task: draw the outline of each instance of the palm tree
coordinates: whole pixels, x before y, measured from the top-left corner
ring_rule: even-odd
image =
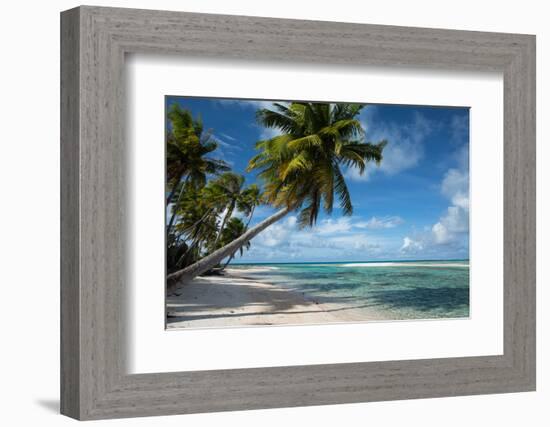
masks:
[[[210,133],[204,133],[201,118],[194,120],[190,111],[181,109],[178,104],[173,104],[168,114],[171,126],[170,131],[167,135],[167,180],[168,186],[171,190],[167,198],[167,205],[172,204],[172,213],[165,232],[170,236],[182,196],[189,186],[199,188],[205,185],[207,174],[216,174],[230,169],[224,161],[210,158],[206,156],[215,150],[218,145],[211,137]],[[174,203],[172,203],[175,194],[179,194]]]
[[[242,235],[246,231],[247,227],[240,218],[233,217],[229,220],[225,229],[224,229],[220,243],[224,246],[230,243]],[[247,251],[250,247],[250,240],[242,246],[237,250],[242,257],[245,248]],[[230,255],[225,263],[221,269],[223,271],[232,260],[234,258],[236,251]]]
[[[378,164],[382,159],[382,153],[386,140],[375,144],[364,142],[364,132],[357,117],[363,106],[359,104],[340,104],[295,102],[288,105],[275,103],[272,110],[263,108],[257,112],[257,120],[264,126],[277,129],[283,134],[256,144],[259,153],[249,161],[248,171],[257,170],[264,183],[264,195],[267,202],[279,210],[231,242],[183,269],[168,275],[169,287],[180,281],[184,282],[208,270],[233,253],[265,229],[292,211],[299,210],[298,222],[301,227],[314,225],[322,206],[326,213],[331,214],[336,196],[343,214],[351,215],[353,211],[352,201],[341,168],[356,168],[363,174],[368,161],[374,161]]]
[[[257,185],[253,184],[248,187],[244,187],[244,177],[231,172],[226,172],[214,180],[209,183],[207,187],[211,193],[211,198],[217,198],[218,202],[223,203],[223,209],[224,213],[217,236],[212,246],[214,250],[219,248],[221,243],[221,238],[228,221],[236,210],[244,214],[250,221],[255,208],[260,202],[261,194]]]
[[[230,172],[226,172],[219,176],[218,178],[211,182],[212,191],[219,194],[219,198],[223,200],[225,210],[217,236],[213,244],[213,248],[217,249],[220,240],[227,221],[232,215],[238,203],[241,200],[244,181],[245,180],[243,176]]]
[[[246,228],[248,228],[254,214],[256,207],[262,203],[262,194],[259,187],[255,184],[252,184],[243,191],[238,209],[248,217],[246,225]]]
[[[178,204],[174,205],[173,216],[177,216],[178,220],[174,227],[168,227],[168,259],[167,266],[170,273],[199,259],[202,253],[212,251],[228,242],[223,236],[232,214],[236,210],[248,217],[246,228],[251,220],[255,207],[261,202],[261,195],[258,186],[254,184],[243,188],[244,177],[231,173],[226,173],[210,181],[205,187],[198,189],[191,185],[181,185],[177,194]],[[218,220],[223,213],[223,220]]]
[[[244,190],[241,195],[238,206],[239,211],[243,213],[247,216],[247,220],[246,225],[243,226],[242,231],[236,232],[235,230],[237,226],[236,224],[232,224],[232,231],[230,235],[234,238],[229,239],[222,235],[221,246],[224,246],[242,235],[247,230],[255,212],[255,208],[262,203],[262,195],[259,188],[256,184],[252,184]],[[243,246],[231,252],[221,270],[223,271],[234,257],[237,251],[240,251],[241,257],[243,253]],[[244,245],[248,250],[250,246],[250,241],[247,241]]]
[[[188,185],[178,196],[179,201],[177,214],[178,220],[170,230],[167,239],[168,248],[167,268],[170,273],[198,260],[207,244],[215,239],[217,235],[217,220],[220,208],[206,187],[198,189]]]
[[[205,133],[201,119],[193,119],[191,112],[187,110],[182,110],[178,104],[173,104],[168,114],[168,118],[171,124],[171,128],[167,135],[167,182],[170,192],[167,198],[167,205],[172,202],[173,197],[184,177],[186,181],[198,187],[205,186],[207,174],[216,174],[230,169],[223,160],[214,159],[206,156],[215,150],[218,146],[209,133]]]

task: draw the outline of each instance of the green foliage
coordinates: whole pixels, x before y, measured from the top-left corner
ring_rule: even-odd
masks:
[[[168,269],[169,273],[186,266],[194,262],[238,237],[248,228],[241,219],[231,216],[235,210],[240,211],[250,221],[255,207],[261,203],[261,193],[259,187],[255,185],[244,187],[244,178],[229,171],[209,181],[203,188],[197,188],[193,185],[183,183],[175,194],[179,204],[173,204],[173,214],[178,218],[172,232],[168,237]]]
[[[231,172],[225,172],[217,176],[213,176],[205,185],[201,186],[191,182],[183,181],[176,187],[171,208],[171,217],[177,219],[173,228],[168,227],[168,272],[170,273],[191,264],[211,252],[227,243],[230,236],[237,236],[238,225],[242,223],[241,235],[246,228],[241,219],[232,218],[232,214],[236,211],[240,212],[250,220],[255,207],[261,203],[261,191],[257,185],[244,186],[244,176]]]
[[[205,203],[197,203],[209,176],[218,174],[229,170],[229,166],[223,161],[209,156],[217,149],[218,145],[213,139],[210,132],[205,132],[201,118],[194,119],[191,112],[183,109],[177,104],[173,104],[167,115],[169,122],[166,140],[166,154],[167,162],[166,169],[169,194],[166,201],[171,207],[171,216],[167,226],[167,264],[169,272],[194,262],[199,259],[203,250],[204,242],[217,236],[215,220],[212,208]]]
[[[273,103],[273,109],[262,109],[257,112],[257,120],[261,125],[281,131],[281,135],[257,143],[256,148],[260,152],[249,161],[248,171],[257,170],[264,183],[264,193],[266,202],[278,207],[287,207],[300,210],[298,217],[300,227],[312,226],[317,220],[321,207],[330,214],[333,209],[335,194],[339,201],[339,205],[344,215],[351,215],[353,211],[352,201],[341,168],[357,168],[360,174],[364,173],[367,162],[372,161],[379,163],[382,159],[382,153],[386,140],[375,144],[364,142],[365,135],[360,122],[357,117],[363,107],[359,104],[343,104],[295,102],[288,105]]]
[[[232,217],[227,223],[222,233],[222,236],[220,242],[222,246],[230,243],[239,237],[245,232],[247,228],[241,219],[236,217]],[[250,242],[246,242],[243,246],[239,248],[240,255],[242,256],[245,249],[250,249]]]
[[[287,104],[274,103],[272,109],[262,109],[257,112],[257,121],[264,126],[277,129],[282,134],[256,143],[258,154],[249,160],[248,171],[257,170],[263,183],[263,190],[256,184],[246,186],[244,177],[231,171],[224,161],[212,157],[218,145],[209,132],[205,131],[200,117],[194,118],[190,111],[183,110],[175,103],[168,113],[169,125],[167,132],[167,181],[169,190],[168,203],[171,208],[170,220],[167,226],[167,249],[168,273],[183,269],[219,249],[230,244],[247,231],[256,207],[264,202],[278,208],[299,209],[298,222],[301,227],[314,225],[321,209],[330,214],[336,199],[344,215],[352,215],[353,206],[342,168],[357,168],[362,175],[368,162],[381,162],[385,140],[375,144],[364,142],[365,135],[358,117],[362,104],[296,103]],[[239,253],[250,247],[249,239],[240,247],[235,246],[222,269]],[[221,261],[218,257],[209,268]],[[243,219],[233,216],[238,211]]]
[[[204,131],[201,119],[193,119],[191,112],[183,109],[177,104],[173,104],[168,114],[170,129],[167,135],[167,165],[166,169],[168,188],[174,191],[184,177],[192,184],[197,187],[205,186],[207,174],[215,174],[229,170],[229,166],[222,160],[208,157],[209,154],[215,151],[218,145],[212,138],[210,133]]]

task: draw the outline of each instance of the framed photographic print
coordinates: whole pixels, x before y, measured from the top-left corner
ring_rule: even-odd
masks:
[[[78,419],[99,419],[535,390],[535,36],[94,7],[84,6],[61,13],[62,218],[61,391],[62,413]]]
[[[169,294],[167,308],[167,328],[273,325],[469,317],[469,108],[455,107],[201,98],[167,96],[166,174],[167,186],[166,262]]]

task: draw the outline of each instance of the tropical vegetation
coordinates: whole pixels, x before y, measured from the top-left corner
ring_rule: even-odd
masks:
[[[265,229],[291,212],[297,212],[299,227],[314,227],[321,210],[330,215],[336,203],[343,215],[353,215],[353,204],[345,177],[345,170],[356,168],[361,175],[369,162],[380,163],[386,140],[376,143],[366,142],[364,130],[358,117],[364,105],[360,104],[294,102],[290,103],[273,103],[272,108],[258,110],[256,115],[259,125],[277,130],[279,135],[256,142],[257,154],[249,160],[247,172],[256,172],[261,186],[256,184],[246,185],[245,177],[232,171],[224,161],[215,158],[217,143],[210,132],[205,132],[200,118],[194,119],[190,111],[182,110],[176,103],[168,113],[169,123],[167,141],[167,202],[170,213],[167,223],[167,236],[168,282],[169,286],[184,282],[198,275],[222,271],[234,257],[250,247],[251,240]],[[255,210],[261,203],[277,209],[273,215],[250,227]]]

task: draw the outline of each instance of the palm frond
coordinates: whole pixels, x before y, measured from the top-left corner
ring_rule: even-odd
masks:
[[[310,170],[312,165],[311,161],[308,157],[307,152],[300,152],[299,154],[290,160],[290,161],[283,165],[281,172],[281,179],[282,181],[286,180],[287,176],[298,172]]]
[[[380,162],[385,142],[374,144],[364,142],[365,132],[357,117],[364,105],[358,104],[339,104],[300,102],[294,102],[289,105],[274,104],[273,110],[263,109],[258,111],[257,116],[259,122],[265,126],[278,128],[283,134],[269,140],[259,141],[256,145],[259,153],[250,160],[247,171],[257,170],[259,178],[264,181],[264,197],[267,202],[277,207],[285,206],[294,209],[300,209],[298,223],[301,227],[314,225],[317,220],[321,205],[328,215],[332,212],[336,196],[344,215],[352,215],[353,209],[350,194],[340,167],[356,168],[363,174],[368,161]]]
[[[333,168],[334,176],[334,190],[337,194],[340,200],[340,207],[344,216],[351,216],[353,213],[353,207],[350,194],[347,185],[338,165],[336,163]]]
[[[293,120],[289,117],[281,113],[266,109],[259,109],[256,114],[256,118],[259,124],[269,128],[276,128],[280,130],[285,133],[292,133],[295,128],[295,124]]]
[[[320,147],[323,142],[319,135],[315,134],[312,135],[308,135],[301,138],[294,139],[287,143],[287,147],[291,150],[296,151],[300,151],[309,149],[313,147]]]

